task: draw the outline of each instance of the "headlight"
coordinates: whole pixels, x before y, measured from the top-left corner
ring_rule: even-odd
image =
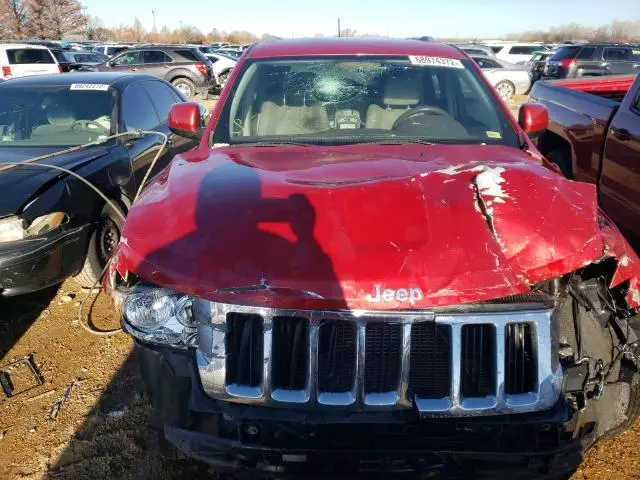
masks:
[[[125,323],[126,331],[141,340],[152,343],[184,347],[195,346],[197,331],[196,327],[197,323],[194,313],[192,297],[176,293],[166,289],[143,285],[138,287],[124,300],[123,313]]]
[[[67,217],[63,212],[54,212],[36,218],[29,224],[22,218],[15,216],[8,217],[0,220],[0,242],[8,242],[20,240],[44,233],[61,225]]]

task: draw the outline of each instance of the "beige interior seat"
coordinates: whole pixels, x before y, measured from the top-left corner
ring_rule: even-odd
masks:
[[[313,77],[309,75],[302,75],[298,74],[287,81],[276,97],[272,97],[262,102],[255,124],[254,134],[260,136],[309,134],[318,133],[329,129],[329,117],[325,106],[314,102],[307,92],[313,82]]]
[[[51,105],[47,107],[45,112],[48,123],[37,127],[33,130],[32,135],[48,135],[66,131],[69,131],[76,119],[74,112],[67,105]]]
[[[391,76],[384,85],[383,100],[384,106],[374,105],[369,105],[366,116],[366,128],[391,130],[394,123],[403,113],[420,103],[421,96],[420,79],[416,76]]]

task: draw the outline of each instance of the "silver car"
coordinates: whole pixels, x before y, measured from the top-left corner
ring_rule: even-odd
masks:
[[[474,56],[470,57],[478,64],[486,78],[489,80],[503,100],[508,100],[515,95],[527,94],[531,86],[531,76],[528,67],[524,65],[517,65],[495,58],[487,56]]]

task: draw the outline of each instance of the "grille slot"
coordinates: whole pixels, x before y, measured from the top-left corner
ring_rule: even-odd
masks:
[[[323,323],[319,329],[318,352],[318,391],[323,392],[343,393],[349,392],[353,389],[355,377],[356,353],[356,327],[354,323],[345,321],[330,320]]]
[[[226,383],[244,385],[255,387],[260,386],[262,379],[264,362],[263,357],[263,320],[261,316],[256,314],[231,313],[227,314],[227,323],[226,348],[227,356]]]
[[[521,394],[533,391],[536,383],[536,369],[537,365],[534,358],[533,341],[533,329],[531,325],[526,323],[514,323],[506,325],[505,338],[505,392],[508,394]]]
[[[496,352],[495,329],[493,325],[479,324],[475,325],[466,325],[462,327],[461,338],[461,392],[464,397],[483,397],[495,394],[495,362]]]
[[[372,323],[366,326],[365,347],[365,373],[364,392],[369,393],[381,393],[396,390],[398,386],[400,375],[402,340],[402,324]]]
[[[411,334],[411,348],[409,382],[408,393],[423,398],[442,398],[450,395],[451,358],[451,328],[447,325],[439,325],[434,322],[423,322],[412,325]]]
[[[307,319],[298,317],[274,317],[273,321],[272,342],[272,362],[273,388],[279,389],[300,390],[305,388],[308,369],[309,324]]]

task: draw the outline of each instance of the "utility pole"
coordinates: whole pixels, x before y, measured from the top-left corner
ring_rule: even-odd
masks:
[[[342,36],[341,35],[340,19],[339,16],[337,20],[338,28],[338,37]]]
[[[153,31],[155,34],[156,30],[156,21],[155,10],[152,9],[151,12],[152,12],[153,20]]]

